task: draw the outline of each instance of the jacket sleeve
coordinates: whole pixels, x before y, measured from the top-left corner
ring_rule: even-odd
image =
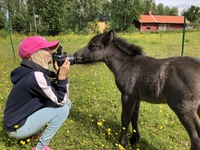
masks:
[[[26,85],[29,92],[36,97],[40,98],[42,100],[50,100],[57,104],[57,105],[62,106],[65,104],[68,99],[68,81],[67,77],[65,80],[58,80],[56,87],[51,85],[50,81],[48,79],[42,72],[36,72],[38,71],[34,72],[32,76],[31,75],[27,81],[27,85]]]

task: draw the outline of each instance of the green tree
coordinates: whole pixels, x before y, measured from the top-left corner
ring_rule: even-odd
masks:
[[[62,16],[64,13],[63,9],[65,4],[66,0],[42,0],[44,1],[38,0],[29,1],[31,0],[28,1],[30,7],[32,4],[32,10],[29,6],[30,11],[32,12],[28,13],[34,17],[31,18],[36,19],[36,16],[40,16],[41,18],[42,25],[46,27],[48,35],[57,35],[61,32],[62,26]],[[37,22],[33,21],[35,22],[34,24]]]
[[[0,30],[5,28],[5,22],[4,17],[1,13],[0,15]]]
[[[178,16],[178,8],[176,7],[172,7],[170,11],[170,14],[168,15],[173,16]]]
[[[143,11],[139,9],[142,7],[140,2],[136,0],[137,1],[131,0],[112,0],[109,6],[109,7],[111,11],[110,13],[115,24],[115,30],[120,31],[125,31],[131,26],[134,19],[138,18],[138,17],[142,12]],[[139,6],[139,8],[136,7]]]
[[[156,11],[157,15],[165,15],[164,7],[163,3],[159,3],[157,6],[157,13]]]
[[[170,12],[171,10],[169,6],[165,6],[164,9],[164,14],[166,15],[170,15]]]
[[[143,12],[144,14],[148,14],[149,11],[152,11],[153,13],[153,15],[156,11],[156,5],[154,0],[143,0]]]
[[[186,17],[190,22],[194,22],[200,19],[200,7],[192,5],[186,10],[187,11],[182,12],[182,15],[186,16]]]
[[[13,30],[14,30],[18,32],[23,32],[21,31],[25,30],[25,26],[26,28],[25,23],[26,25],[24,17],[20,14],[18,13],[19,14],[15,14],[15,16],[13,18],[12,24]]]

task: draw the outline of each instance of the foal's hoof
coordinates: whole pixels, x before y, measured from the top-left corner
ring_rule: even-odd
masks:
[[[131,136],[130,141],[131,146],[134,146],[138,144],[140,138],[138,137],[132,137]]]

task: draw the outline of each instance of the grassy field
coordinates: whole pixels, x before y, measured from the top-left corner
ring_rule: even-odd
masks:
[[[69,73],[70,91],[70,98],[73,104],[70,114],[68,118],[59,131],[54,137],[49,146],[54,150],[114,150],[121,149],[118,143],[121,125],[120,119],[121,111],[121,107],[120,94],[114,83],[113,75],[103,63],[96,63],[98,64],[82,65],[72,65]],[[137,150],[187,150],[190,146],[189,138],[185,130],[173,112],[169,109],[167,105],[154,105],[142,102],[139,121],[139,127],[141,135],[141,140],[137,147]],[[125,34],[119,33],[118,35],[130,42],[141,46],[147,55],[158,58],[177,56],[181,55],[182,43],[182,33],[166,33],[152,34],[148,33],[144,34],[139,33]],[[10,82],[10,73],[14,68],[18,66],[21,60],[18,55],[18,43],[26,36],[18,35],[12,35],[16,58],[14,59],[9,37],[5,39],[0,38],[0,119],[2,120],[3,116],[3,112],[8,93],[11,89],[12,85]],[[45,37],[49,40],[55,40],[59,39],[64,51],[70,54],[81,48],[87,44],[93,35],[88,36],[68,35],[62,35],[55,37]],[[12,139],[7,136],[2,126],[2,122],[0,122],[0,150],[24,150],[31,149],[32,147],[37,141],[32,139],[18,140]],[[186,32],[184,55],[193,56],[200,58],[200,47],[199,43],[200,35],[200,31],[198,32]],[[130,146],[126,149],[131,149]]]

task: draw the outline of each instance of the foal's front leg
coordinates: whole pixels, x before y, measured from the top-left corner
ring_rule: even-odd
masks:
[[[131,119],[132,125],[132,133],[133,131],[132,136],[130,139],[130,144],[133,145],[133,146],[137,144],[140,138],[140,135],[138,127],[138,121],[139,113],[140,105],[140,101],[137,101],[135,105],[135,109],[133,111]]]
[[[124,148],[127,146],[128,142],[128,128],[131,121],[132,116],[132,112],[133,112],[135,106],[135,102],[128,97],[128,95],[122,95],[122,99],[121,97],[122,103],[122,112],[121,119],[122,125],[121,134],[120,141],[119,141]]]

